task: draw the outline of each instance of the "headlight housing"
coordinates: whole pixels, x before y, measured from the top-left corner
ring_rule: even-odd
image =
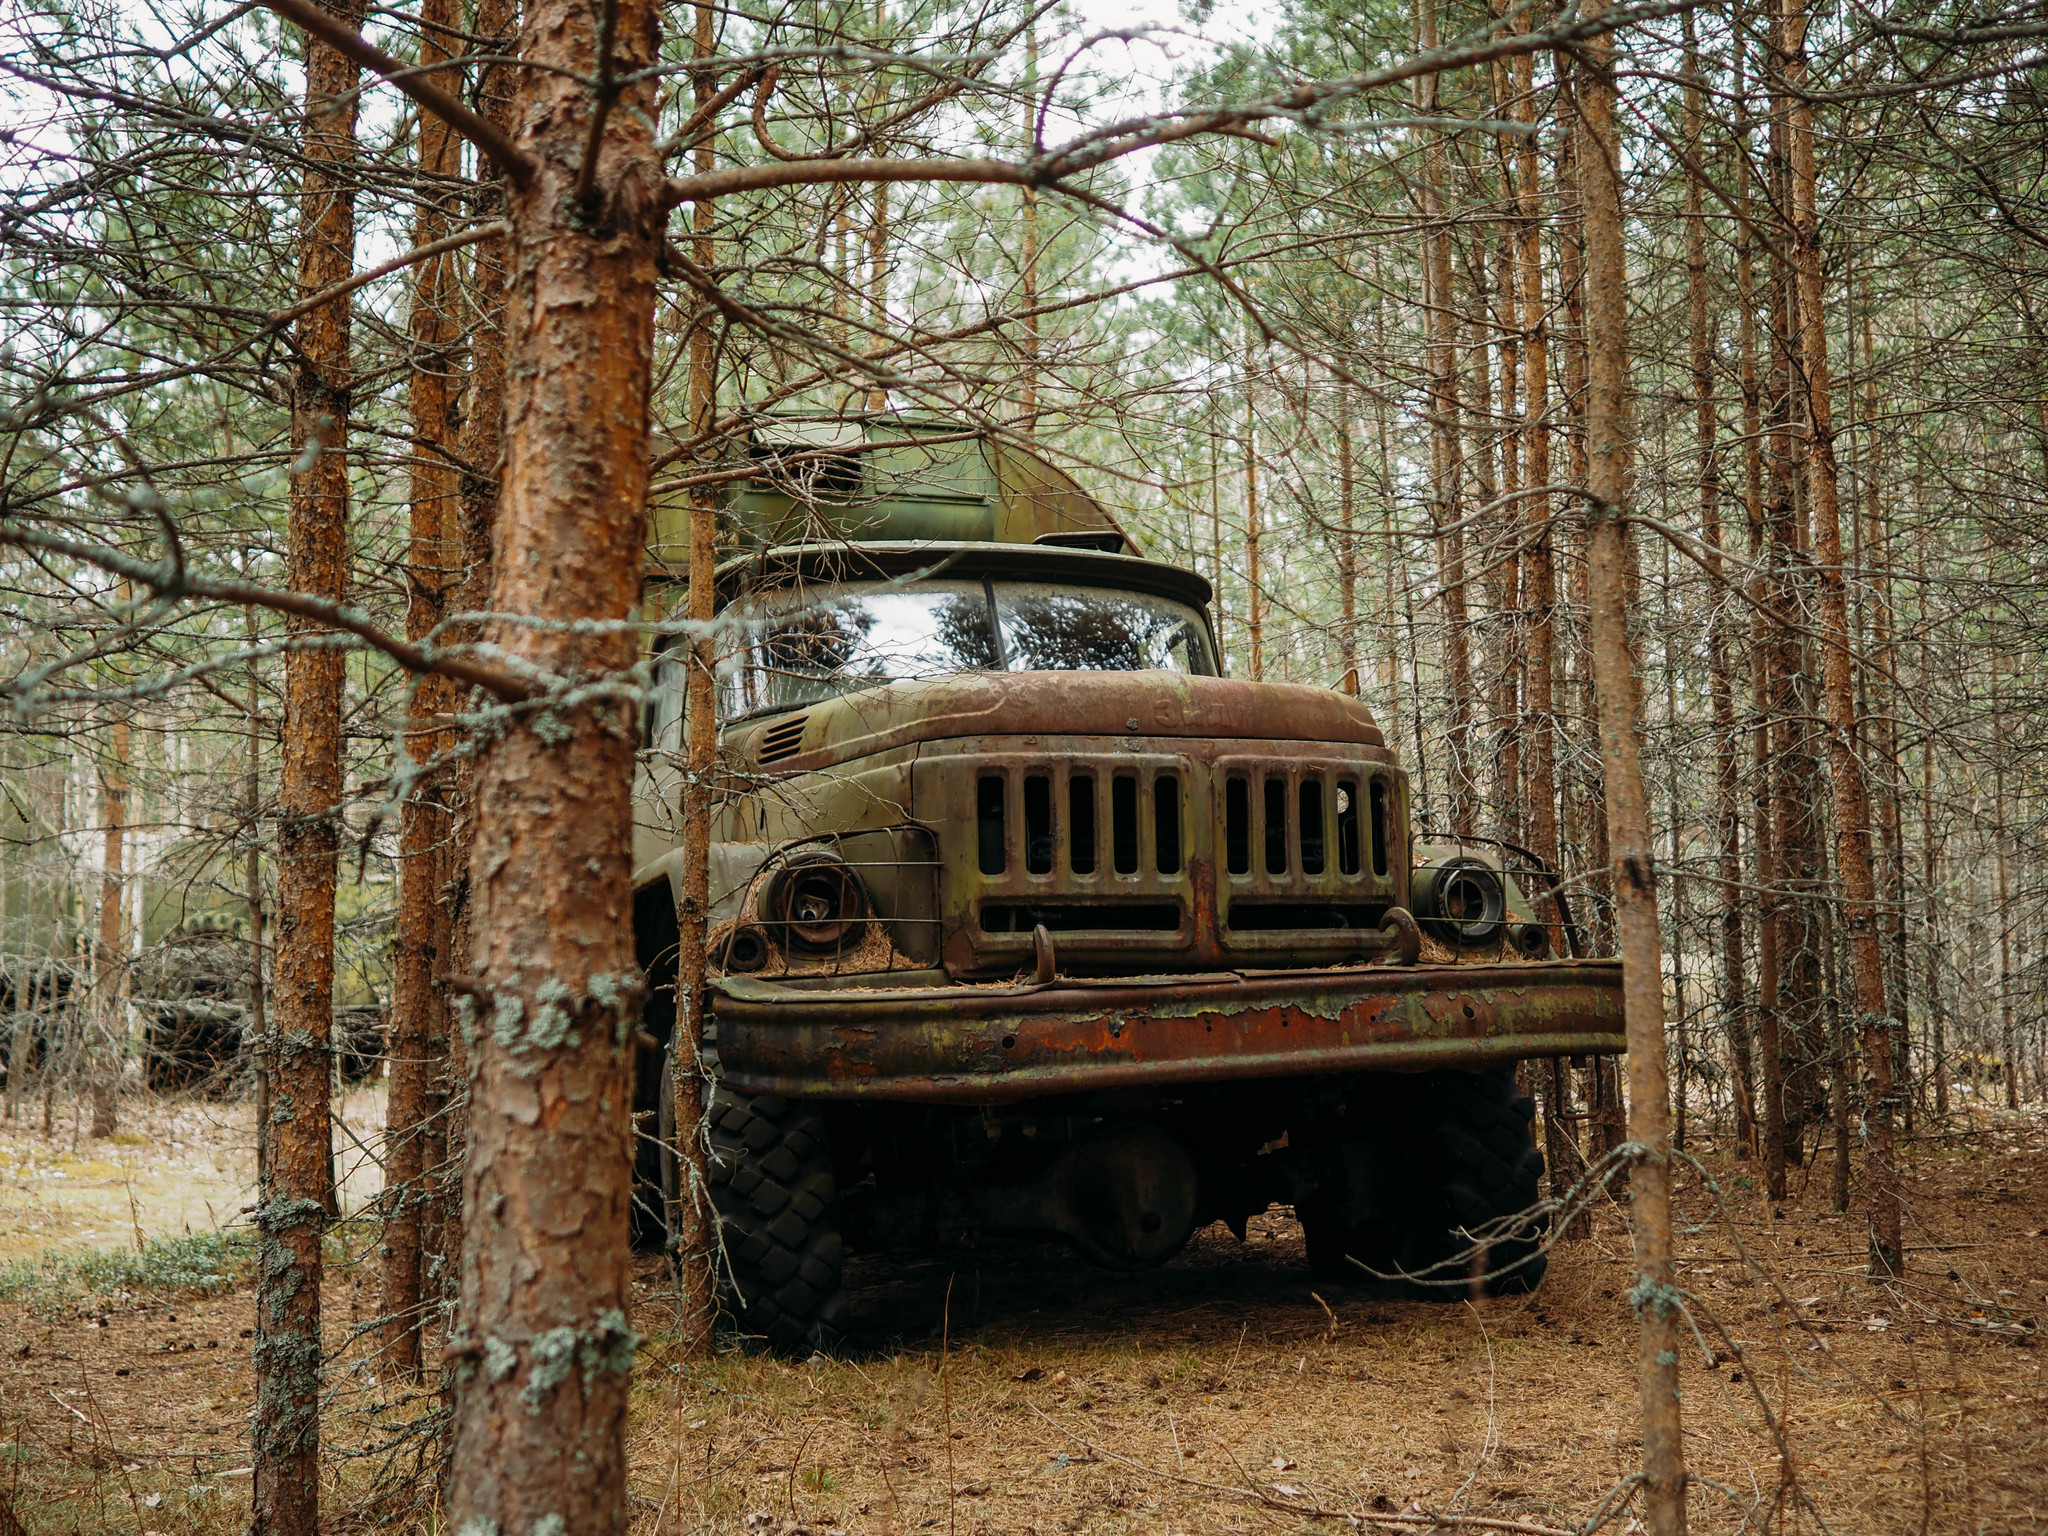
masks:
[[[1446,943],[1469,947],[1495,943],[1499,938],[1506,915],[1506,894],[1500,874],[1478,858],[1455,857],[1415,871],[1412,887],[1413,908],[1425,931]]]
[[[775,873],[764,905],[769,924],[791,951],[815,955],[836,955],[858,946],[868,933],[871,908],[867,890],[858,873],[837,854],[819,847],[795,852]]]

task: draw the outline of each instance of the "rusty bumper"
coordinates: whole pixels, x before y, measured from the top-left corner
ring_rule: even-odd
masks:
[[[995,1103],[1038,1095],[1121,1087],[1370,1070],[1419,1070],[1536,1057],[1622,1052],[1624,1045],[1620,964],[1616,961],[1560,961],[1519,964],[1397,967],[1053,982],[1034,986],[950,986],[885,990],[803,990],[741,976],[713,982],[718,1058],[726,1080],[743,1091],[811,1098],[857,1098]]]

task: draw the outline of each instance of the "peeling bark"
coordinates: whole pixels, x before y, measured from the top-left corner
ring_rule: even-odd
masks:
[[[495,581],[486,639],[523,663],[587,686],[583,697],[550,700],[508,724],[480,753],[471,875],[475,997],[464,1023],[470,1055],[461,1312],[449,1353],[457,1360],[449,1518],[459,1536],[611,1536],[625,1529],[624,1415],[636,1339],[627,1322],[630,1083],[640,980],[631,931],[631,797],[639,701],[613,680],[632,666],[647,483],[656,259],[664,225],[663,176],[654,148],[658,12],[643,0],[535,0],[522,26],[517,141],[535,168],[528,184],[512,191],[503,474],[493,558]],[[601,135],[591,135],[591,113],[609,106]]]
[[[278,937],[273,994],[269,1183],[259,1194],[259,1248],[255,1358],[258,1397],[254,1417],[254,1529],[258,1536],[315,1536],[319,1512],[322,1238],[332,1177],[330,1094],[335,902],[340,827],[343,652],[315,648],[287,653],[279,798]],[[348,588],[348,448],[351,378],[349,302],[343,298],[310,310],[299,321],[291,432],[296,466],[289,512],[289,586],[293,591],[340,602]],[[314,295],[345,281],[353,269],[357,65],[323,43],[308,40],[299,293]],[[353,0],[339,0],[330,13],[356,28],[363,14]],[[321,632],[317,622],[292,615],[287,628],[296,635]]]

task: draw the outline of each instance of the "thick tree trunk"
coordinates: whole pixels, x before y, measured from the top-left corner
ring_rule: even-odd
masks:
[[[669,1222],[680,1287],[682,1346],[687,1355],[708,1350],[716,1312],[712,1270],[716,1218],[710,1206],[703,1119],[706,1081],[700,1054],[705,1022],[711,819],[716,786],[717,722],[715,688],[716,647],[707,634],[689,641],[685,710],[687,765],[681,816],[684,886],[678,912],[679,940],[675,1034],[670,1055],[678,1179]],[[689,334],[689,431],[699,445],[707,444],[717,411],[715,310],[700,301]],[[687,608],[691,621],[707,625],[715,614],[716,492],[708,489],[693,497]],[[708,201],[694,207],[694,263],[702,271],[714,270],[713,210]],[[714,8],[702,2],[696,6],[694,52],[708,58],[714,43]],[[699,108],[715,94],[710,75],[695,78]],[[696,153],[699,172],[712,169],[713,149],[709,137]]]
[[[1589,648],[1594,672],[1624,986],[1631,1142],[1638,1148],[1630,1182],[1630,1212],[1638,1280],[1633,1299],[1639,1322],[1639,1379],[1644,1452],[1644,1511],[1650,1536],[1676,1536],[1685,1529],[1685,1470],[1678,1397],[1679,1301],[1673,1283],[1671,1106],[1666,1068],[1660,939],[1648,806],[1636,737],[1637,691],[1628,642],[1626,498],[1629,450],[1625,427],[1627,293],[1622,231],[1612,43],[1604,41],[1585,50],[1580,105],[1583,128],[1581,183],[1586,249]]]
[[[1842,547],[1826,327],[1811,103],[1803,91],[1807,73],[1805,0],[1785,0],[1792,206],[1809,427],[1805,457],[1806,480],[1815,536],[1815,572],[1819,593],[1823,688],[1834,804],[1836,869],[1843,887],[1842,919],[1862,1056],[1863,1118],[1867,1136],[1864,1177],[1871,1204],[1870,1261],[1873,1274],[1895,1274],[1902,1258],[1894,1144],[1891,1023],[1886,1005],[1883,962],[1870,849],[1870,807],[1862,763],[1856,751],[1857,723]],[[1845,1080],[1836,1091],[1846,1097]]]
[[[446,993],[437,983],[448,960],[448,912],[443,898],[451,839],[451,798],[445,769],[434,766],[401,808],[397,911],[392,951],[390,1062],[386,1115],[382,1302],[386,1366],[402,1379],[416,1379],[420,1371],[426,1216],[434,1205],[426,1181],[445,1151]],[[422,263],[415,271],[410,316],[411,502],[406,633],[417,644],[442,623],[459,549],[455,447],[459,324],[455,313],[454,252]],[[445,238],[452,223],[448,205],[458,198],[462,142],[432,113],[419,114],[418,187],[412,242],[419,247]],[[446,749],[451,735],[440,721],[458,707],[458,692],[450,680],[428,673],[414,684],[405,750],[414,764],[429,765]],[[419,14],[421,67],[446,59],[459,16],[454,0],[425,0]]]
[[[643,0],[533,0],[522,28],[518,142],[535,169],[509,196],[512,223],[504,459],[487,640],[521,663],[581,687],[579,694],[527,710],[484,746],[477,776],[477,833],[472,871],[475,1023],[470,1066],[464,1240],[448,1519],[456,1531],[614,1536],[625,1529],[624,1421],[635,1340],[628,1323],[631,1065],[640,985],[631,929],[631,795],[639,701],[615,681],[633,665],[647,481],[656,258],[664,225],[662,169],[654,152],[658,11]],[[592,112],[608,109],[601,134],[592,134]],[[590,151],[588,196],[577,195]]]
[[[332,1177],[330,1102],[335,903],[342,789],[341,707],[345,660],[336,649],[304,649],[287,653],[279,804],[278,945],[275,963],[270,1182],[261,1195],[255,1357],[259,1410],[254,1416],[254,1529],[258,1536],[315,1536],[319,1513],[322,1237]],[[352,381],[349,302],[345,297],[312,310],[300,320],[291,430],[295,463],[308,465],[292,481],[287,582],[293,591],[339,602],[348,585],[349,471],[347,453]],[[298,290],[303,296],[323,292],[351,276],[354,255],[354,180],[357,65],[325,45],[308,39]],[[353,0],[326,7],[353,30],[363,14]],[[287,628],[296,635],[319,633],[322,626],[294,615]]]

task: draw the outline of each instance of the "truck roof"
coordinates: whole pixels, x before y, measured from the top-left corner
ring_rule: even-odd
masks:
[[[910,539],[795,544],[757,550],[721,563],[717,574],[720,606],[743,593],[776,588],[806,580],[823,582],[868,581],[925,574],[1040,580],[1148,592],[1205,608],[1212,596],[1211,584],[1197,572],[1130,554],[1060,544]]]
[[[929,415],[872,412],[840,414],[763,414],[748,430],[744,450],[755,472],[731,483],[723,496],[721,543],[753,554],[780,547],[917,542],[1069,545],[1136,556],[1139,549],[1112,516],[1069,475],[1026,447],[970,423]],[[677,579],[688,565],[688,497],[659,498],[650,506],[648,553],[655,579]]]

